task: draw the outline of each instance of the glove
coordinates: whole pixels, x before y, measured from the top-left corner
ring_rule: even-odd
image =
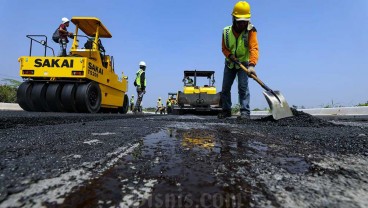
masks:
[[[235,55],[234,54],[230,54],[228,58],[232,61],[234,62],[238,62],[239,61]]]
[[[74,34],[70,32],[68,34],[69,39],[70,38],[74,38]]]
[[[246,69],[248,69],[248,76],[251,76],[251,74],[255,74],[253,75],[257,76],[256,73],[254,66],[250,66]]]

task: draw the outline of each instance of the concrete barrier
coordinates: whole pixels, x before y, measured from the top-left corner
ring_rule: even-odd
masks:
[[[326,108],[320,108],[302,109],[298,109],[296,110],[301,111],[309,114],[314,116],[326,119],[336,119],[357,120],[368,120],[368,106],[362,106],[360,107],[348,107]],[[251,114],[254,117],[263,117],[271,115],[271,113],[267,111],[252,111]]]
[[[14,110],[19,111],[24,110],[16,103],[1,103],[0,101],[0,110]]]

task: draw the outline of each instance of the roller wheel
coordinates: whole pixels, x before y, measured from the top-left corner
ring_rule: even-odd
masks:
[[[57,83],[53,83],[48,86],[46,93],[46,98],[47,104],[51,112],[60,112],[64,111],[63,105],[62,105],[61,101],[61,97],[62,85]]]
[[[118,112],[122,114],[126,114],[128,112],[129,108],[129,99],[127,95],[125,93],[124,97],[123,106],[118,109]]]
[[[34,85],[31,92],[31,99],[34,106],[35,111],[43,112],[48,111],[49,111],[49,108],[46,101],[46,93],[48,86],[48,84],[44,83],[34,83]]]
[[[75,99],[75,95],[77,87],[77,85],[75,84],[65,84],[62,89],[61,91],[61,95],[60,97],[61,103],[65,111],[70,112],[78,112],[76,108]]]
[[[31,100],[31,93],[33,85],[31,82],[24,82],[18,87],[17,94],[17,102],[22,109],[26,111],[35,111],[33,104]]]
[[[97,113],[99,110],[101,106],[101,91],[99,85],[95,82],[90,82],[88,83],[82,84],[78,86],[76,93],[76,106],[79,112],[93,113]]]

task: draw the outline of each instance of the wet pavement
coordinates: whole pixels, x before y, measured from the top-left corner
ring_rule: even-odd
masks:
[[[271,117],[255,120],[238,120],[234,118],[219,120],[212,116],[207,116],[102,115],[65,114],[61,115],[29,114],[6,114],[0,124],[0,155],[3,159],[0,164],[0,207],[172,207],[368,207],[368,129],[365,122],[358,123],[350,122],[331,122],[313,117],[307,114],[294,111],[295,117],[274,121]]]

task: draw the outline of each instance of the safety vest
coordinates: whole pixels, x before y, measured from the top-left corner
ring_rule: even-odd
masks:
[[[157,101],[157,107],[161,107],[162,106],[162,102],[161,101]]]
[[[238,38],[235,37],[232,31],[232,26],[228,26],[224,28],[223,32],[224,42],[225,40],[225,45],[231,52],[233,54],[237,57],[240,62],[248,62],[249,60],[249,32],[253,27],[254,26],[250,23],[249,22],[248,28],[241,33]],[[226,64],[230,69],[234,68],[234,65],[236,69],[239,69],[240,67],[232,62],[230,59],[226,58]]]
[[[170,107],[171,107],[171,102],[169,98],[167,101],[167,106]]]
[[[134,100],[133,96],[130,100],[130,103],[133,104],[134,104]]]
[[[141,76],[145,71],[141,69],[139,69],[136,74],[136,81],[135,79],[137,86],[141,87],[143,87],[139,85],[141,85]],[[146,78],[144,81],[144,87],[146,87]]]

